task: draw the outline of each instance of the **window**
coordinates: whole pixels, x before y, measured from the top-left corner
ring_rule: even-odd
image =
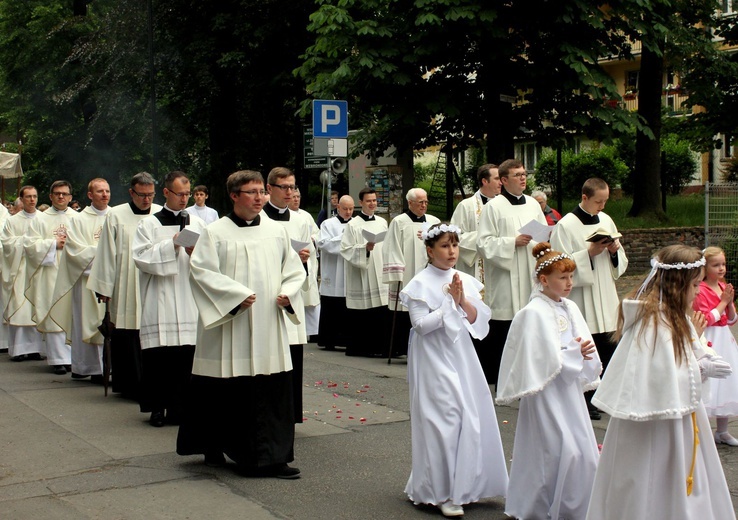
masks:
[[[632,91],[637,91],[639,84],[639,70],[635,70],[633,71],[626,71],[625,80],[625,92]]]

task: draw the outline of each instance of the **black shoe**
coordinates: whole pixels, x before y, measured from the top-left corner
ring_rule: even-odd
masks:
[[[56,375],[65,375],[68,373],[63,365],[55,365],[53,368],[53,373]]]
[[[16,362],[20,362],[24,361],[28,359],[28,356],[26,355],[17,355],[19,356],[14,356],[10,358],[10,360]]]
[[[41,355],[40,353],[31,353],[33,354],[29,354],[25,357],[29,360],[42,360],[44,359]]]
[[[282,464],[277,464],[264,467],[254,468],[239,468],[239,473],[247,477],[260,478],[300,479],[300,470],[289,466],[285,463]]]
[[[155,427],[163,427],[165,424],[165,417],[163,411],[155,411],[151,413],[149,421],[150,424]]]
[[[90,381],[91,383],[100,385],[104,384],[104,379],[103,375],[91,375],[90,377]]]
[[[589,411],[589,416],[591,420],[599,420],[602,418],[600,413],[598,410],[594,409]]]
[[[85,375],[79,374],[72,372],[71,374],[71,378],[74,379],[84,379],[91,376],[88,375]]]
[[[222,452],[211,452],[207,454],[206,452],[204,461],[206,466],[211,467],[222,467],[226,465],[226,460]]]

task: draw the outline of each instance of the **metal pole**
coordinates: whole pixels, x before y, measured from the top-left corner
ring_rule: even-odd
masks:
[[[710,182],[709,180],[705,182],[705,214],[704,219],[705,223],[704,225],[705,245],[706,249],[709,245],[709,192]]]

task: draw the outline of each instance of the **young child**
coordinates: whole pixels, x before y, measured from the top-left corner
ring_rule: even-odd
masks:
[[[186,209],[201,218],[207,224],[217,221],[219,217],[216,210],[205,205],[205,201],[209,198],[208,189],[205,185],[196,185],[193,191],[193,196],[195,204]]]
[[[438,506],[446,517],[463,516],[463,505],[486,497],[505,496],[508,478],[502,445],[492,398],[470,337],[482,338],[487,334],[490,309],[482,302],[479,291],[484,286],[474,278],[455,270],[454,266],[458,260],[459,228],[445,224],[435,224],[422,234],[430,264],[410,281],[400,294],[401,302],[408,307],[412,326],[408,354],[408,378],[410,393],[412,444],[412,471],[404,491],[415,504],[425,503]]]
[[[732,284],[725,284],[726,261],[724,251],[717,247],[708,247],[703,251],[706,262],[704,278],[700,285],[700,291],[693,304],[693,309],[704,314],[707,321],[707,327],[704,332],[705,338],[712,344],[712,348],[733,367],[738,367],[738,346],[729,328],[738,321],[734,304],[734,290]],[[738,441],[728,431],[728,418],[738,415],[738,375],[733,375],[724,379],[710,379],[708,394],[702,396],[708,416],[716,417],[717,428],[714,437],[716,443],[722,443],[731,446],[738,446]]]
[[[520,398],[505,514],[522,519],[561,519],[584,520],[598,459],[598,449],[583,392],[597,387],[602,366],[586,322],[576,304],[567,299],[573,285],[573,275],[576,265],[569,255],[551,250],[549,242],[540,242],[533,249],[533,256],[537,258],[534,276],[536,282],[529,303],[515,315],[503,352],[498,380],[497,404],[505,404]]]
[[[674,244],[660,250],[652,261],[652,269],[639,289],[620,305],[617,335],[619,344],[592,402],[611,416],[604,440],[587,516],[588,520],[632,519],[735,519],[732,502],[715,444],[710,435],[710,425],[701,399],[702,381],[707,377],[726,377],[731,371],[729,365],[703,346],[699,339],[705,320],[700,314],[694,319],[697,329],[688,317],[694,298],[699,292],[705,260],[698,249]]]

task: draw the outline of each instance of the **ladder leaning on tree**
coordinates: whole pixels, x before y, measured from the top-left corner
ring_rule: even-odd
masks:
[[[446,145],[441,148],[433,174],[430,190],[428,194],[429,206],[427,212],[443,220],[448,220],[453,212],[453,201],[454,187],[457,187],[460,191],[462,199],[465,198],[464,187],[455,164],[452,158],[449,145]]]

